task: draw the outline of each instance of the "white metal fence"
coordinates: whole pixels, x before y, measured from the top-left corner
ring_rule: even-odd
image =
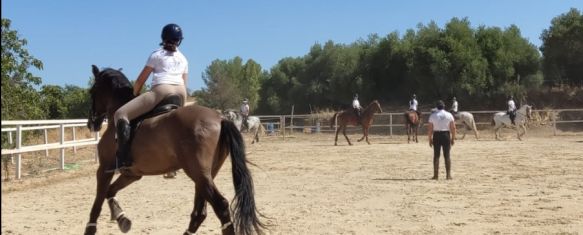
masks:
[[[18,180],[22,175],[22,153],[41,151],[45,151],[45,157],[48,157],[48,150],[53,149],[60,149],[60,160],[59,169],[65,169],[65,148],[72,148],[75,154],[78,146],[95,145],[99,142],[99,132],[95,132],[92,138],[86,139],[78,139],[76,134],[78,126],[86,129],[87,119],[74,119],[72,120],[40,120],[18,121],[2,121],[2,135],[6,133],[8,148],[2,148],[1,153],[2,156],[9,155],[12,161],[16,166],[15,175]],[[38,131],[43,130],[44,144],[36,145],[24,145],[23,140],[23,133],[26,131]],[[48,129],[59,129],[59,141],[56,143],[49,143],[48,136]],[[65,141],[65,136],[66,130],[72,131],[72,140]]]
[[[44,151],[47,157],[49,149],[60,149],[60,169],[65,169],[65,148],[72,148],[75,153],[78,146],[95,145],[98,143],[100,137],[98,132],[94,133],[92,138],[86,139],[76,139],[76,128],[80,127],[86,128],[87,119],[76,119],[74,120],[45,120],[23,121],[2,121],[2,135],[7,135],[9,147],[1,150],[1,156],[10,155],[16,166],[15,177],[20,179],[22,175],[21,171],[22,153],[37,151]],[[311,114],[307,115],[266,115],[258,116],[269,134],[277,134],[285,137],[287,132],[295,132],[299,131],[312,133],[331,132],[335,131],[334,127],[330,128],[330,117],[319,114]],[[382,113],[375,115],[374,125],[372,127],[374,133],[392,136],[397,132],[404,133],[404,122],[403,113],[396,113]],[[553,130],[553,134],[557,135],[558,125],[567,124],[572,124],[577,125],[583,129],[583,109],[557,109],[555,110],[535,110],[532,112],[550,112],[551,117],[548,121]],[[24,131],[34,131],[43,130],[44,144],[36,145],[24,145],[22,137]],[[493,114],[501,111],[468,111],[475,116],[477,125],[490,125]],[[60,139],[58,143],[49,143],[47,132],[50,129],[59,129],[59,137]],[[65,141],[65,132],[70,129],[72,132],[73,140]],[[428,113],[423,113],[423,124],[427,121]],[[360,131],[357,127],[353,131]],[[576,119],[569,116],[576,116]],[[577,113],[574,115],[568,115],[573,113]],[[95,155],[97,160],[97,151]]]

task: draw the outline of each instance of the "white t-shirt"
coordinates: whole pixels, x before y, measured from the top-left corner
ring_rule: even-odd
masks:
[[[516,110],[515,102],[513,100],[509,100],[508,103],[508,111],[512,111]]]
[[[354,99],[352,103],[353,108],[354,108],[356,109],[361,107],[359,101],[356,99]]]
[[[417,111],[417,107],[418,103],[416,99],[412,99],[409,103],[410,105],[410,109],[413,110]]]
[[[188,72],[188,62],[184,55],[180,51],[172,52],[160,48],[152,53],[147,61],[146,66],[153,68],[153,77],[151,85],[154,86],[161,84],[184,85],[184,81],[182,75]]]
[[[429,122],[433,124],[433,130],[436,131],[448,131],[450,130],[449,126],[450,122],[455,122],[454,118],[452,114],[444,110],[439,110],[436,112],[431,114],[429,118]]]
[[[453,101],[452,108],[453,111],[456,112],[458,111],[458,102],[457,101]]]

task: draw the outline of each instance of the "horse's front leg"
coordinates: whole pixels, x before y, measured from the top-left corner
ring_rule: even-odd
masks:
[[[107,195],[108,204],[110,209],[111,215],[111,221],[117,221],[119,229],[124,233],[127,233],[131,228],[131,221],[125,214],[125,213],[119,204],[115,197],[118,191],[126,187],[132,183],[142,178],[142,176],[125,175],[121,174],[116,180],[109,188]]]
[[[96,175],[97,181],[97,190],[95,199],[90,213],[90,217],[89,221],[86,226],[84,234],[87,235],[92,235],[96,234],[96,223],[101,211],[102,207],[104,201],[111,182],[113,176],[113,172],[109,173],[105,173],[105,168],[103,164],[99,165]]]
[[[409,125],[407,123],[406,125],[406,129],[408,137],[407,141],[408,140],[407,144],[408,143],[410,143],[411,131],[411,129]]]
[[[419,126],[418,124],[415,128],[415,137],[414,135],[415,139],[415,142],[418,143],[418,134]]]
[[[365,139],[366,135],[366,129],[363,124],[363,136],[359,139],[356,141],[360,142]]]
[[[366,141],[369,145],[371,144],[368,139],[368,126],[365,131],[365,135]]]

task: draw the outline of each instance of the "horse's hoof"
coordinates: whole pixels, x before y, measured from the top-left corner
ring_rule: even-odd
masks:
[[[124,232],[122,233],[127,233],[131,228],[132,223],[131,220],[124,216],[122,216],[117,220],[120,231]]]
[[[95,235],[96,233],[96,226],[88,226],[90,227],[86,227],[84,234],[85,235]]]

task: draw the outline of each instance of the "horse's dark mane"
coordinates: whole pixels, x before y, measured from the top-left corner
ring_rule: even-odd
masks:
[[[97,92],[99,88],[100,89],[108,88],[112,90],[114,98],[117,99],[123,103],[125,103],[134,98],[133,91],[133,86],[127,78],[121,71],[109,68],[107,68],[102,70],[96,78],[94,83],[91,89],[91,93]]]

